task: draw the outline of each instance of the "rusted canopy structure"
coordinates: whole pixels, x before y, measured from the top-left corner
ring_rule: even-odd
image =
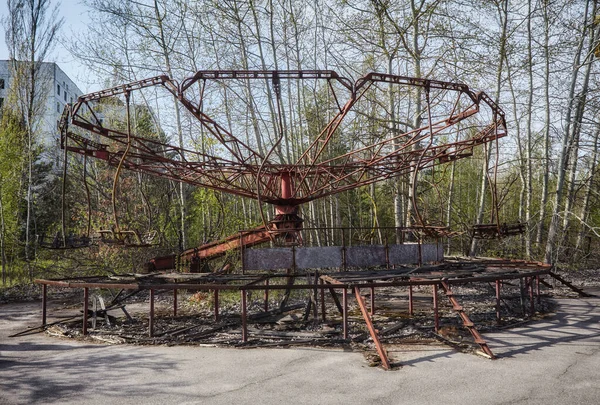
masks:
[[[258,200],[275,206],[275,221],[282,227],[295,227],[299,224],[298,206],[313,200],[469,156],[475,146],[495,141],[507,134],[504,112],[484,92],[475,92],[464,84],[377,73],[370,73],[354,81],[327,70],[271,71],[226,71],[201,71],[180,82],[163,75],[80,96],[74,105],[66,107],[61,121],[62,147],[69,151],[103,160],[113,166],[150,174]],[[197,121],[189,130],[212,138],[218,143],[211,148],[189,141],[175,145],[132,128],[130,98],[142,91],[163,92],[177,101],[176,113],[181,108]],[[417,115],[411,122],[400,118],[400,107],[405,108],[410,103],[418,104]],[[109,102],[122,120],[106,120],[101,108]],[[242,100],[247,104],[234,111],[231,99]],[[241,109],[247,116],[235,120],[230,117]]]

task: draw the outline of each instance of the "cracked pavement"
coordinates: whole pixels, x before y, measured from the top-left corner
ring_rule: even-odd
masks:
[[[392,361],[403,365],[392,372],[369,367],[362,353],[342,350],[307,348],[263,349],[242,349],[187,346],[159,346],[107,345],[56,338],[37,333],[12,339],[7,336],[38,324],[41,317],[40,303],[0,304],[0,404],[107,404],[143,403],[148,404],[213,404],[250,403],[336,404],[361,403],[463,404],[468,403],[501,404],[600,404],[600,298],[559,299],[559,309],[555,315],[517,328],[483,335],[491,348],[500,358],[494,361],[456,351],[443,345],[420,345],[387,346]],[[600,290],[590,292],[600,295]]]

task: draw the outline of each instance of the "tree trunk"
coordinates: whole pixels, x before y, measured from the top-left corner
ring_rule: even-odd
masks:
[[[154,0],[154,9],[160,35],[159,37],[161,49],[164,58],[166,71],[169,77],[173,77],[173,72],[170,59],[170,55],[171,51],[168,46],[166,41],[163,23],[164,16],[160,16],[160,11],[158,5],[158,0]],[[186,249],[188,246],[186,227],[187,217],[187,204],[185,192],[185,185],[183,182],[179,182],[180,226],[179,233],[180,231],[180,250]],[[172,99],[175,112],[176,125],[178,137],[178,146],[182,149],[184,148],[182,124],[181,119],[181,115],[177,98],[173,95]],[[183,155],[181,158],[184,159]]]
[[[598,159],[598,150],[600,134],[600,124],[597,124],[597,128],[594,135],[592,154],[592,160],[590,164],[590,168],[588,178],[585,188],[584,197],[580,213],[581,227],[577,237],[576,245],[575,249],[578,254],[582,248],[583,242],[586,235],[587,223],[590,216],[590,210],[592,191],[596,174]],[[589,254],[589,252],[585,252],[585,254]]]
[[[565,210],[562,227],[563,241],[565,241],[569,230],[570,220],[576,197],[576,178],[578,174],[579,148],[581,133],[582,122],[587,99],[592,64],[589,60],[584,73],[584,80],[579,94],[577,97],[575,118],[572,126],[573,132],[571,144],[569,147],[571,156],[570,158],[571,166],[569,172],[568,188],[566,197]],[[587,51],[588,55],[592,54],[595,44],[596,32],[592,30]],[[591,16],[595,16],[596,8],[595,1]]]
[[[532,38],[532,0],[528,0],[528,7],[527,25],[528,41],[527,45],[528,55],[528,81],[529,87],[528,91],[527,114],[527,124],[526,157],[525,161],[526,165],[525,187],[525,252],[526,258],[530,259],[532,254],[531,249],[531,234],[530,229],[531,225],[531,221],[532,183],[532,115],[534,87],[533,67]]]
[[[6,278],[7,274],[6,269],[6,262],[7,260],[5,246],[5,242],[6,230],[4,216],[4,208],[2,199],[1,186],[0,184],[0,250],[1,270],[2,284],[6,286]]]
[[[496,98],[495,102],[498,103],[500,96],[503,68],[506,55],[507,32],[508,18],[509,0],[503,0],[502,6],[498,5],[498,10],[501,22],[502,22],[502,30],[500,35],[499,60],[496,78]],[[492,145],[485,151],[487,155],[482,166],[482,175],[480,187],[480,192],[476,219],[476,223],[480,224],[483,220],[485,208],[485,202],[488,185],[488,163],[491,157]],[[476,238],[472,238],[469,255],[474,256],[478,254],[478,242]]]
[[[542,168],[543,172],[542,188],[540,200],[540,210],[536,238],[536,243],[538,250],[542,243],[547,204],[548,199],[550,158],[550,131],[551,127],[550,123],[551,115],[550,92],[550,39],[549,35],[550,25],[548,13],[548,3],[542,2],[543,15],[544,21],[544,43],[543,48],[545,68],[544,69],[544,101],[545,113],[544,142],[544,160]]]
[[[566,124],[560,151],[557,182],[555,192],[552,215],[546,244],[544,260],[548,263],[553,263],[557,260],[556,249],[556,244],[559,234],[559,215],[561,211],[562,203],[564,195],[564,189],[570,154],[569,146],[572,142],[572,126],[575,98],[575,93],[580,66],[581,55],[585,40],[587,28],[587,24],[582,24],[582,31],[580,40],[574,58],[573,69],[571,79],[566,116]],[[584,22],[588,22],[588,16],[590,0],[586,2]]]

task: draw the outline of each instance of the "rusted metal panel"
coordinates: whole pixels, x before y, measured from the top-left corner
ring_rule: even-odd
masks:
[[[338,268],[342,266],[342,248],[339,246],[333,246],[331,247],[303,247],[295,249],[295,254],[296,268],[300,269],[317,268]]]
[[[291,248],[272,248],[268,249],[249,249],[244,251],[244,270],[274,270],[291,268],[293,265],[293,253]]]
[[[421,257],[423,263],[441,261],[443,258],[443,251],[442,253],[442,257],[440,260],[439,244],[421,244]]]
[[[373,267],[386,265],[386,256],[385,247],[381,245],[374,245],[370,246],[352,246],[346,248],[346,265],[349,267]]]
[[[402,264],[410,264],[417,263],[419,258],[418,245],[416,244],[404,244],[400,245],[390,245],[388,248],[389,256],[389,260],[391,265]]]

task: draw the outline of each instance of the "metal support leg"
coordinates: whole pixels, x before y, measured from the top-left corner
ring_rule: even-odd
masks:
[[[178,298],[178,291],[179,290],[175,289],[173,291],[173,316],[175,317],[177,316]]]
[[[438,302],[437,295],[438,291],[438,287],[437,284],[433,284],[433,299],[434,319],[434,328],[436,333],[438,332],[439,328],[439,319]]]
[[[370,312],[370,316],[373,317],[375,313],[375,287],[371,287],[370,290],[370,307],[371,305]]]
[[[413,287],[411,286],[409,286],[409,294],[408,292],[409,298],[409,316],[413,316],[414,311],[413,302]]]
[[[242,340],[244,343],[247,342],[248,338],[247,325],[247,297],[246,290],[241,290],[241,296],[242,318]]]
[[[334,288],[329,288],[332,298],[337,308],[339,313],[343,315],[343,309],[336,292]]]
[[[496,321],[499,325],[501,323],[501,319],[500,304],[501,306],[500,290],[501,284],[500,280],[496,280],[495,282],[496,302]]]
[[[154,291],[155,290],[151,289],[149,290],[150,294],[150,302],[149,321],[149,336],[153,338],[154,320]]]
[[[343,309],[342,313],[343,323],[343,337],[344,339],[348,339],[348,307],[347,292],[346,288],[343,288],[342,291],[343,295],[342,299],[343,303],[342,305]]]
[[[43,283],[42,288],[42,326],[45,326],[47,322],[47,285]]]
[[[85,289],[84,287],[84,295],[83,316],[83,325],[82,332],[84,336],[87,335],[88,310],[89,288],[88,290],[87,286]]]
[[[313,318],[316,322],[317,321],[318,317],[318,289],[316,288],[319,278],[318,272],[315,272],[312,282],[315,287],[313,290],[313,298],[312,296],[313,302]]]
[[[270,290],[266,289],[264,291],[264,311],[267,312],[269,311],[269,291]],[[265,286],[269,286],[269,279],[266,279],[265,282]]]
[[[326,321],[326,311],[325,296],[325,292],[324,288],[321,288],[320,291],[321,308],[322,316],[322,320],[325,321]],[[320,278],[319,282],[322,286],[324,283],[322,279],[321,280]]]
[[[520,297],[520,301],[522,316],[525,317],[526,315],[525,296],[525,289],[524,282],[523,278],[519,278],[519,287]]]
[[[214,317],[216,323],[219,319],[219,290],[215,290],[213,291],[214,303]]]
[[[535,309],[534,292],[533,277],[529,277],[529,289],[530,309],[530,315],[533,316],[535,315]]]
[[[540,277],[538,274],[536,277],[536,290],[537,302],[539,306],[541,304],[540,287]]]

